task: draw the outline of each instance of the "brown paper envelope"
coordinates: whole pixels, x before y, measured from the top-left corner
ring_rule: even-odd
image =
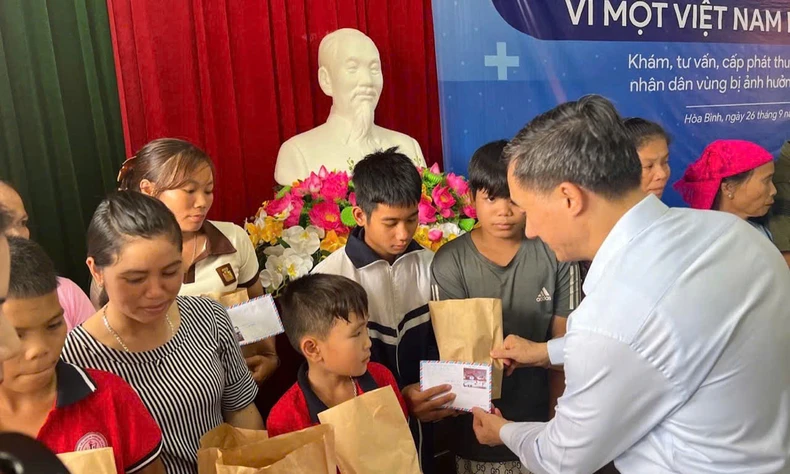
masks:
[[[488,298],[472,298],[459,300],[430,301],[429,306],[432,323],[442,361],[492,364],[492,399],[501,398],[501,389],[504,365],[501,361],[490,358],[490,350],[503,345],[503,329],[501,300]]]
[[[213,474],[216,472],[214,467],[222,449],[231,449],[240,447],[264,440],[268,438],[267,432],[262,430],[247,430],[234,427],[226,423],[223,423],[202,436],[200,440],[200,449],[198,452],[198,466],[201,473]]]
[[[224,422],[201,437],[200,442],[200,449],[211,448],[231,449],[254,443],[263,440],[268,439],[268,433],[264,430],[252,430],[237,428]]]
[[[317,426],[286,434],[273,438],[265,439],[232,449],[225,450],[216,448],[202,449],[198,451],[198,466],[200,474],[255,474],[259,473],[272,474],[299,473],[336,474],[336,464],[334,452],[334,435],[330,426]],[[212,451],[216,453],[214,456],[210,455]]]
[[[362,474],[383,473],[416,474],[420,473],[417,451],[400,404],[391,386],[386,386],[361,395],[318,414],[319,419],[323,425],[333,425],[335,432],[335,444],[339,468],[343,474]]]
[[[116,474],[117,471],[115,462],[113,449],[108,447],[99,449],[89,450],[58,454],[58,457],[71,474]]]
[[[229,292],[222,293],[216,292],[202,294],[201,296],[209,298],[221,304],[226,308],[249,301],[249,297],[246,288],[239,288],[239,289]]]

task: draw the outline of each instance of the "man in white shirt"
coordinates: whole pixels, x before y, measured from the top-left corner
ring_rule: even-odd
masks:
[[[620,473],[790,473],[790,310],[785,301],[790,284],[790,273],[778,250],[746,222],[725,213],[670,208],[639,190],[641,169],[637,155],[612,104],[598,96],[588,96],[537,117],[514,138],[505,151],[510,160],[508,177],[512,200],[527,213],[526,237],[541,237],[563,261],[593,260],[583,288],[587,297],[569,319],[567,336],[546,345],[509,336],[504,349],[493,354],[513,366],[565,364],[566,390],[557,407],[555,419],[547,423],[513,423],[479,410],[475,413],[475,432],[482,444],[506,444],[533,473],[591,473],[613,460]]]

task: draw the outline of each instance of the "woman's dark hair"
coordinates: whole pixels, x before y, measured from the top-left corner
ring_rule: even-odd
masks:
[[[641,118],[629,118],[624,120],[626,131],[637,150],[643,146],[649,141],[656,138],[660,138],[665,140],[668,146],[671,144],[671,136],[666,132],[662,126],[657,123]]]
[[[153,196],[158,196],[161,192],[182,187],[193,174],[207,165],[214,174],[214,166],[212,160],[203,150],[191,143],[183,140],[172,138],[162,138],[151,141],[144,146],[131,158],[124,163],[119,173],[118,178],[119,189],[139,192],[142,181],[147,180],[155,185]]]
[[[474,197],[479,191],[485,191],[489,198],[495,199],[500,198],[510,198],[510,194],[507,179],[507,163],[503,157],[503,151],[508,142],[505,140],[499,140],[493,142],[487,143],[476,150],[473,155],[468,166],[468,178],[471,191]]]
[[[737,187],[745,183],[754,173],[754,169],[752,169],[729,177],[723,178],[720,185],[711,207],[712,210],[719,210],[721,205],[722,199],[723,194],[721,188],[721,184],[730,184]]]
[[[134,238],[152,239],[163,235],[181,251],[182,245],[182,237],[181,230],[173,214],[161,201],[138,192],[120,191],[105,198],[99,205],[92,218],[87,231],[87,255],[93,258],[97,267],[101,268],[113,265],[126,242]]]

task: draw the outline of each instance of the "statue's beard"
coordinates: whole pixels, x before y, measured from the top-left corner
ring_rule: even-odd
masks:
[[[374,105],[372,102],[365,100],[361,100],[354,105],[353,116],[349,141],[354,142],[360,141],[368,136],[372,128],[373,124],[375,109]]]

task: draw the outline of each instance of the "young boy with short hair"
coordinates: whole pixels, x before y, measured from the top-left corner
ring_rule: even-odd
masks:
[[[500,158],[507,142],[503,140],[485,145],[475,152],[468,167],[469,181],[479,222],[478,228],[444,245],[436,254],[432,266],[432,281],[440,299],[497,298],[502,300],[504,335],[514,334],[535,341],[543,342],[564,334],[567,317],[579,302],[581,288],[578,267],[574,264],[559,263],[554,253],[540,240],[525,239],[526,215],[511,202],[507,178],[507,164]],[[547,421],[558,397],[564,389],[564,374],[539,368],[523,368],[504,378],[501,399],[493,401],[507,419],[522,421]],[[456,455],[457,474],[498,472],[527,473],[516,456],[505,447],[487,447],[478,443],[473,430],[471,414],[453,419],[451,447]]]
[[[383,364],[394,374],[411,414],[410,426],[421,457],[421,468],[427,474],[432,474],[432,431],[430,423],[454,414],[453,410],[442,408],[456,396],[447,393],[451,387],[441,386],[421,392],[419,388],[420,360],[435,360],[439,358],[427,304],[430,298],[430,263],[434,254],[412,240],[418,225],[418,206],[422,191],[422,179],[412,161],[394,148],[367,155],[354,167],[353,176],[357,205],[352,209],[358,226],[352,231],[345,247],[336,251],[314,268],[313,272],[343,275],[359,283],[367,292],[369,299],[368,326],[372,341],[371,360]]]
[[[66,326],[57,292],[57,281],[53,264],[41,247],[32,241],[13,237],[9,239],[11,269],[7,299],[3,305],[3,312],[21,338],[20,354],[2,363],[5,377],[0,384],[0,431],[16,431],[35,437],[56,454],[109,447],[113,449],[117,472],[153,474],[165,473],[159,457],[162,449],[162,434],[157,424],[145,407],[136,392],[122,379],[107,372],[80,368],[59,360],[66,337]]]
[[[266,424],[270,437],[299,430],[318,424],[318,413],[349,400],[360,394],[390,385],[401,404],[404,414],[408,419],[408,412],[392,373],[384,366],[371,361],[371,344],[367,328],[367,296],[362,286],[347,278],[335,275],[317,274],[303,277],[292,282],[284,289],[280,299],[283,315],[283,324],[287,335],[293,347],[306,358],[306,363],[299,368],[297,381],[272,408]]]

